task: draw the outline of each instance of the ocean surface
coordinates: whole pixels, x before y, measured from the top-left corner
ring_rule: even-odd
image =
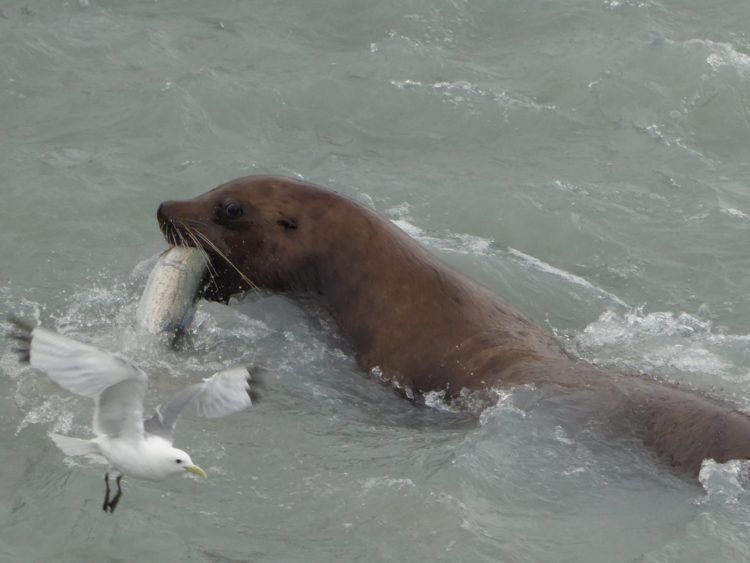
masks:
[[[698,483],[674,476],[640,445],[573,428],[557,414],[528,408],[530,389],[500,390],[498,406],[479,412],[453,412],[433,396],[417,407],[362,372],[326,315],[281,296],[260,292],[230,306],[200,303],[189,348],[175,352],[136,338],[133,312],[155,256],[166,247],[154,217],[159,201],[191,197],[232,178],[255,173],[284,174],[326,185],[386,215],[450,265],[482,282],[556,334],[570,352],[591,362],[682,384],[750,409],[750,4],[745,0],[403,0],[212,1],[184,0],[2,0],[0,9],[0,310],[3,320],[10,311],[129,358],[151,374],[149,408],[187,383],[239,362],[267,367],[262,404],[230,418],[206,421],[193,414],[183,417],[175,441],[209,472],[209,480],[181,478],[155,483],[126,479],[123,502],[112,517],[101,512],[104,467],[64,457],[46,436],[51,431],[86,436],[93,406],[18,363],[6,342],[0,343],[0,561],[64,561],[327,562],[334,561],[685,562],[750,560],[750,497],[741,484],[741,465],[706,463]]]

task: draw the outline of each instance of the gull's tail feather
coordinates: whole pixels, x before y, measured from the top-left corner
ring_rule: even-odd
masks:
[[[49,436],[60,450],[68,456],[83,456],[100,455],[98,449],[92,440],[90,440],[75,438],[53,433],[49,433]]]
[[[19,359],[25,363],[30,363],[31,334],[34,328],[34,325],[14,315],[10,315],[7,320],[12,324],[12,328],[6,335],[16,341],[16,346],[13,350],[19,355]]]
[[[265,384],[264,374],[266,373],[266,369],[258,366],[249,366],[246,368],[248,373],[247,381],[248,385],[247,392],[250,398],[252,404],[258,403],[262,397],[258,389],[259,388],[263,388]]]

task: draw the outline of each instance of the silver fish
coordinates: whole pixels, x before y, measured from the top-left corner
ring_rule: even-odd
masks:
[[[159,335],[164,334],[170,338],[170,344],[174,345],[176,341],[192,322],[200,286],[208,265],[205,253],[199,249],[188,247],[174,246],[162,254],[150,274],[137,307],[136,316],[139,326],[152,334]]]

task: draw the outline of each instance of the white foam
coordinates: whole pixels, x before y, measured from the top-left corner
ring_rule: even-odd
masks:
[[[391,219],[393,223],[404,231],[413,238],[429,247],[440,250],[470,255],[486,255],[491,254],[493,240],[462,233],[451,233],[447,234],[445,238],[436,237],[429,235],[422,229],[410,222],[405,218],[399,218],[397,219]]]
[[[624,5],[628,7],[643,8],[647,8],[652,7],[646,2],[635,0],[626,0],[622,1],[616,0],[611,0],[610,4],[614,7],[619,7]]]
[[[705,39],[691,39],[684,42],[684,45],[705,47],[710,52],[705,61],[715,72],[728,65],[743,74],[750,69],[750,55],[738,51],[732,44],[724,42],[717,42]]]
[[[517,392],[522,392],[523,388],[533,389],[533,386],[520,386],[510,390],[506,390],[493,388],[489,391],[493,392],[496,398],[496,403],[483,409],[479,417],[479,422],[480,426],[484,426],[497,418],[502,416],[507,413],[512,413],[523,418],[527,416],[526,412],[514,404],[514,398]]]
[[[518,259],[525,265],[533,268],[545,273],[553,275],[561,278],[572,284],[580,286],[605,296],[614,302],[624,307],[629,306],[617,296],[598,287],[581,277],[553,266],[536,258],[511,247],[508,247],[508,252],[514,257]]]
[[[731,216],[743,219],[750,219],[750,215],[738,209],[734,208],[721,208],[720,212],[725,214]]]
[[[410,79],[390,80],[391,85],[402,90],[421,90],[434,92],[442,95],[450,104],[457,105],[461,102],[471,104],[472,99],[486,99],[506,107],[516,106],[536,110],[554,110],[556,106],[540,104],[526,97],[515,95],[511,95],[505,91],[496,91],[490,88],[484,88],[465,80],[445,81],[439,81],[428,83]]]
[[[750,56],[735,50],[730,44],[722,43],[713,43],[719,49],[707,57],[706,61],[712,68],[717,69],[726,66],[730,66],[743,73],[750,68]]]
[[[727,377],[726,382],[735,382],[739,376],[739,366],[729,358],[742,353],[750,337],[746,335],[725,335],[712,333],[712,322],[703,320],[687,313],[655,312],[647,314],[640,310],[623,313],[608,311],[602,313],[598,319],[587,326],[575,339],[575,352],[582,354],[595,363],[613,365],[630,370],[650,372],[667,367],[665,375],[678,371],[693,374],[696,381],[703,379],[706,384],[716,384],[715,377]]]
[[[72,427],[73,419],[73,413],[67,408],[72,399],[58,396],[52,395],[41,404],[35,407],[28,412],[17,426],[16,431],[16,436],[27,426],[38,424],[44,424],[53,423],[51,431],[64,434],[69,433]]]
[[[443,411],[454,412],[458,410],[449,404],[445,399],[446,391],[442,390],[440,391],[431,391],[424,393],[423,397],[425,405],[428,407]]]
[[[693,316],[683,312],[677,315],[671,312],[656,312],[644,314],[642,310],[638,310],[622,314],[612,311],[606,311],[595,321],[586,327],[579,339],[585,346],[598,347],[617,344],[621,345],[628,344],[641,339],[646,336],[691,336],[697,333],[708,333],[711,329],[711,321],[703,321]]]
[[[716,354],[703,348],[688,349],[678,346],[674,347],[665,347],[663,357],[664,365],[675,368],[682,371],[697,373],[717,373],[724,372],[731,368],[731,365],[723,360]]]
[[[392,478],[387,476],[381,477],[369,478],[363,482],[362,487],[363,491],[366,492],[376,488],[392,488],[398,490],[406,488],[414,488],[415,484],[412,479],[406,478]]]
[[[741,496],[746,495],[745,487],[750,469],[750,462],[742,460],[732,460],[726,463],[718,463],[712,459],[705,459],[702,464],[698,479],[708,495],[702,502],[736,503]]]
[[[555,439],[559,442],[566,445],[574,445],[575,441],[570,438],[568,434],[564,429],[564,428],[559,425],[555,427],[553,435]],[[578,468],[572,471],[572,473],[584,470],[582,468]]]

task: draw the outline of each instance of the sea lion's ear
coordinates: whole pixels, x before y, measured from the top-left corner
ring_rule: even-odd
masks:
[[[283,217],[276,222],[287,230],[292,230],[297,229],[298,226],[295,220],[290,218],[284,217]]]

